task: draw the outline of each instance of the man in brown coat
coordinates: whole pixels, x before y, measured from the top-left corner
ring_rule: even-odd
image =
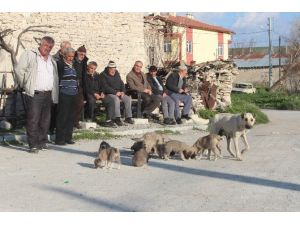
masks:
[[[140,61],[136,61],[131,71],[127,74],[126,79],[127,85],[128,85],[130,89],[141,93],[141,97],[143,101],[143,113],[144,117],[149,118],[152,116],[152,112],[160,105],[160,100],[157,96],[152,93],[151,87],[147,80],[147,76],[141,71],[144,64]]]

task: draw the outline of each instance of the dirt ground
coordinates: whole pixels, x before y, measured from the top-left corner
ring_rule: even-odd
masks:
[[[233,211],[300,211],[300,121],[300,112],[267,110],[271,122],[266,125],[258,125],[248,133],[248,137],[251,149],[243,156],[244,160],[240,162],[230,158],[223,140],[222,145],[224,159],[209,161],[205,159],[182,161],[174,159],[167,162],[159,159],[151,159],[148,166],[141,168],[131,167],[131,157],[129,148],[134,142],[127,138],[108,140],[111,145],[121,148],[122,164],[121,169],[102,170],[93,168],[93,163],[100,141],[82,141],[75,144],[61,147],[52,145],[51,150],[39,152],[39,154],[30,154],[23,150],[0,146],[0,211],[88,211],[92,212],[117,211]],[[192,145],[198,137],[203,136],[205,132],[191,130],[185,132],[181,135],[174,135],[170,138],[180,140]]]

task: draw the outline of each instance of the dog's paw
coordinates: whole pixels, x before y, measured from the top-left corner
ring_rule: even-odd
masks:
[[[243,149],[241,152],[241,154],[243,154],[249,150],[250,149],[245,148],[247,149]]]
[[[243,160],[242,157],[236,157],[237,161],[242,161]]]

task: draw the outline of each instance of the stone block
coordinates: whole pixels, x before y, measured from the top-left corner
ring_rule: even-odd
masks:
[[[93,122],[80,122],[80,127],[81,125],[82,129],[89,129],[93,128],[96,129],[97,125],[97,123]]]
[[[149,124],[149,123],[148,119],[137,118],[133,118],[135,126],[136,125],[144,125],[147,124],[145,125]]]

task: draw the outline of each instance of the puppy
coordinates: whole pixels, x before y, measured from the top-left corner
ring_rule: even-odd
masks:
[[[200,159],[203,154],[204,150],[208,149],[208,159],[211,160],[211,150],[214,154],[214,160],[217,160],[217,158],[222,158],[221,153],[221,149],[219,145],[219,143],[222,139],[222,137],[218,135],[214,134],[209,134],[209,135],[202,137],[201,137],[195,142],[193,146],[197,148],[197,154],[200,154]]]
[[[111,147],[110,144],[104,141],[103,140],[100,144],[98,152],[99,154],[103,149],[107,149]]]
[[[238,160],[242,160],[241,154],[250,149],[247,139],[246,135],[246,131],[254,127],[255,121],[255,115],[250,113],[236,114],[222,113],[216,115],[211,119],[210,124],[210,134],[216,134],[226,136],[227,142],[227,148],[228,152]],[[241,137],[244,143],[245,149],[240,152],[238,143],[238,139]],[[235,153],[234,155],[231,149],[231,140],[232,138],[235,148]]]
[[[163,144],[168,138],[167,136],[163,134],[159,134],[155,132],[148,132],[150,133],[145,133],[142,138],[136,139],[132,139],[138,142],[141,141],[143,141],[143,148],[149,153],[156,154],[157,156],[157,145],[159,144]]]
[[[142,148],[135,152],[135,153],[132,159],[132,165],[136,167],[141,167],[148,163],[150,156],[148,152],[143,148]]]
[[[164,159],[167,160],[169,159],[171,152],[178,153],[180,154],[180,157],[183,161],[191,156],[196,154],[197,150],[197,148],[196,148],[192,146],[192,147],[184,143],[177,140],[172,140],[170,141],[169,141],[164,144],[162,144],[158,145],[159,149],[158,150],[159,157]]]
[[[121,162],[120,158],[120,154],[119,149],[111,147],[108,148],[104,149],[103,149],[99,152],[98,159],[97,157],[94,161],[95,168],[99,168],[98,167],[102,168],[106,167],[107,168],[111,168],[113,162],[119,163],[118,164],[118,169],[120,169]]]
[[[134,152],[134,153],[138,151],[142,148],[144,147],[144,142],[142,141],[137,141],[132,145],[131,150],[135,151]]]

